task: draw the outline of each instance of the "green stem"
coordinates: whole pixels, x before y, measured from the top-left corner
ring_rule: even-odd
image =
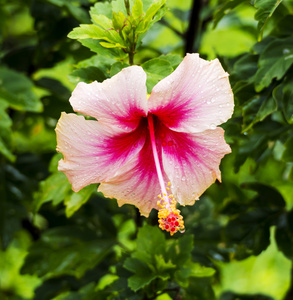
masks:
[[[133,65],[134,63],[133,64],[134,59],[133,61],[134,57],[134,53],[130,50],[129,55],[129,65]]]

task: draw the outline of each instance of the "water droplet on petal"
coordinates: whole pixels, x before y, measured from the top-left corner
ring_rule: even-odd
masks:
[[[210,126],[210,129],[214,130],[215,128],[216,130],[216,125],[212,123]]]

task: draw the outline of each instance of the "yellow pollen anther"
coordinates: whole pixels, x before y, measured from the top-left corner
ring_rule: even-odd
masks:
[[[168,182],[168,186],[171,186],[171,182]]]
[[[162,204],[159,200],[157,203],[160,208],[159,212],[158,213],[158,217],[159,227],[163,230],[165,230],[170,233],[171,236],[175,233],[179,231],[182,233],[184,232],[184,223],[183,218],[180,214],[180,209],[179,211],[176,207],[176,201],[177,200],[173,199],[173,195],[169,195],[169,198],[172,198],[171,204],[168,203],[168,207],[166,201]]]

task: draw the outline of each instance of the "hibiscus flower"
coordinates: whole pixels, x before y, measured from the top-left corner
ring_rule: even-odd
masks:
[[[146,74],[140,66],[130,66],[104,82],[78,83],[69,100],[75,112],[95,118],[97,120],[87,120],[81,115],[63,113],[56,127],[57,139],[57,149],[65,158],[60,160],[58,169],[66,174],[75,192],[92,183],[100,183],[98,189],[107,197],[116,198],[120,206],[126,203],[135,205],[143,216],[148,216],[152,208],[159,209],[159,227],[173,234],[184,229],[182,217],[176,206],[177,202],[183,205],[192,205],[207,188],[217,179],[221,182],[220,162],[224,155],[231,151],[224,138],[224,130],[218,126],[231,117],[234,107],[232,90],[229,83],[228,76],[217,59],[210,62],[200,58],[198,54],[187,54],[175,71],[155,85],[150,95],[147,94],[146,83]]]

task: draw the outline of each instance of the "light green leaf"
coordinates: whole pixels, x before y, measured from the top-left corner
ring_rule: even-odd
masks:
[[[164,16],[167,11],[167,8],[162,6],[166,5],[165,4],[167,0],[160,0],[158,1],[152,3],[152,4],[147,10],[143,19],[138,25],[136,31],[136,32],[140,34],[146,32],[154,23],[158,21]]]
[[[141,0],[135,0],[135,2],[132,8],[132,15],[135,19],[142,18],[143,14],[143,4]]]
[[[119,43],[112,43],[104,42],[100,42],[101,45],[106,48],[126,48],[126,46],[124,46]]]
[[[260,56],[259,61],[259,69],[256,74],[255,79],[255,87],[257,92],[261,91],[263,88],[268,87],[273,79],[276,78],[278,81],[282,78],[293,63],[293,36],[288,38],[280,39],[276,39],[270,43],[269,43]]]
[[[193,277],[209,277],[214,275],[215,273],[215,269],[208,267],[202,266],[198,263],[192,263],[188,265],[191,270],[190,276]]]
[[[122,30],[125,25],[128,25],[129,22],[127,22],[127,18],[120,10],[119,13],[117,13],[113,12],[113,16],[112,20],[114,29],[119,31]]]
[[[122,12],[125,15],[127,15],[127,13],[124,0],[115,0],[110,4],[112,4],[112,8],[113,12],[120,13],[118,12]]]
[[[112,20],[103,15],[92,15],[92,19],[93,23],[96,23],[94,24],[98,25],[104,29],[107,30],[111,29],[113,27]]]
[[[111,3],[107,2],[97,2],[99,3],[95,3],[95,5],[91,7],[90,12],[91,17],[93,17],[95,15],[103,15],[110,19],[112,19],[112,10]]]
[[[84,46],[88,48],[92,51],[100,55],[100,56],[108,58],[123,59],[127,56],[127,53],[118,48],[104,48],[103,45],[102,47],[98,41],[90,38],[86,39],[80,39],[79,42]]]
[[[68,35],[69,38],[76,39],[89,39],[87,38],[104,40],[117,46],[114,47],[126,47],[122,45],[124,42],[117,32],[113,29],[106,30],[96,25],[92,24],[86,25],[81,23],[80,27],[74,28]]]
[[[92,24],[87,25],[85,24],[81,24],[80,27],[77,27],[72,30],[68,35],[69,38],[76,39],[89,39],[87,38],[96,39],[102,39],[104,35],[104,30],[100,27],[96,25]]]

